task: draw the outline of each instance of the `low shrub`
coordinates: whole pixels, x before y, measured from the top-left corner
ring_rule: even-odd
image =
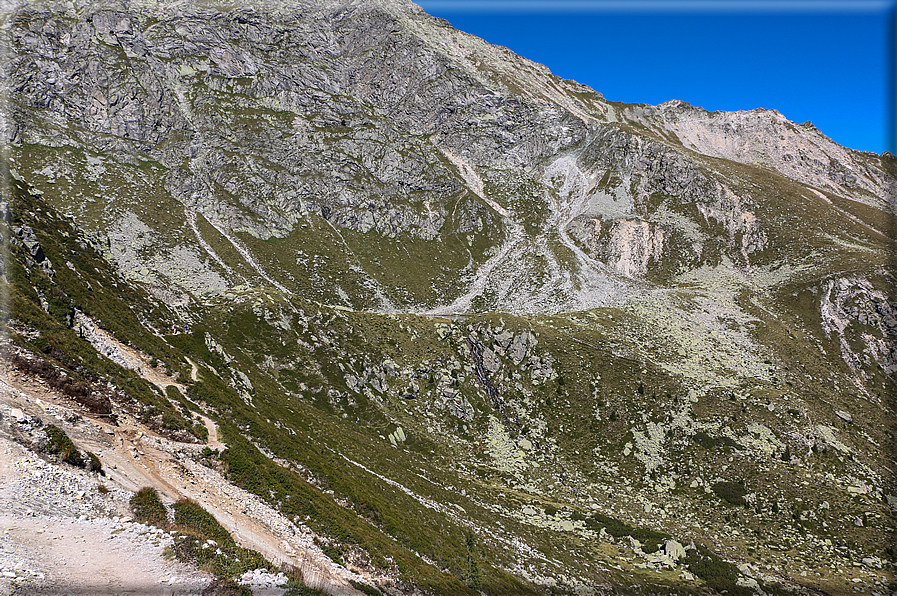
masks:
[[[209,437],[209,432],[205,425],[201,423],[194,423],[192,427],[190,432],[197,438],[204,442],[207,442]]]
[[[718,482],[711,487],[714,493],[722,499],[731,504],[735,505],[746,506],[746,502],[744,497],[748,492],[742,484],[731,482]]]
[[[158,526],[162,526],[167,525],[168,521],[167,511],[156,489],[149,487],[144,487],[137,491],[132,497],[130,501],[130,507],[135,519],[143,523],[152,524]]]
[[[49,453],[59,456],[65,462],[78,467],[84,467],[85,463],[81,453],[64,431],[54,425],[48,425],[45,430],[48,437],[48,442],[47,449]]]
[[[233,545],[234,541],[225,528],[207,511],[194,501],[187,499],[180,499],[173,506],[175,524],[190,529],[202,537],[213,540],[222,545]]]
[[[105,471],[103,470],[101,461],[98,456],[88,450],[86,453],[87,459],[85,466],[88,471],[94,471],[103,476],[105,476]]]
[[[749,596],[753,594],[752,590],[737,585],[737,579],[739,575],[737,568],[732,564],[727,562],[703,546],[699,546],[695,549],[688,551],[685,561],[685,565],[690,572],[704,581],[708,587],[720,593],[726,592],[731,596]]]
[[[743,448],[740,444],[728,437],[723,436],[717,437],[712,437],[703,431],[699,431],[692,438],[697,444],[708,450],[714,450],[720,448],[729,448],[737,450],[742,450]]]

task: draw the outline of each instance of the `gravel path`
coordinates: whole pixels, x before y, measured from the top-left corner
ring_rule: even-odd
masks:
[[[164,550],[173,540],[161,530],[133,522],[118,513],[126,511],[130,491],[112,487],[106,495],[99,492],[103,477],[64,465],[51,464],[4,436],[0,436],[0,596],[83,594],[103,595],[122,594],[172,596],[199,595],[212,581],[209,575],[190,567],[164,558]],[[2,424],[10,420],[10,408],[5,408]]]
[[[92,419],[80,407],[34,380],[4,369],[0,373],[0,527],[3,549],[0,558],[0,596],[34,594],[157,594],[165,596],[200,593],[211,580],[209,576],[163,558],[163,550],[172,538],[139,525],[120,521],[127,516],[130,496],[141,487],[153,486],[168,504],[184,496],[195,500],[218,519],[240,545],[258,551],[276,565],[286,564],[301,570],[306,585],[336,596],[360,595],[347,581],[363,579],[330,559],[319,548],[310,529],[289,521],[259,498],[231,484],[216,471],[199,463],[196,456],[205,446],[179,443],[157,436],[124,412],[114,427],[104,419]],[[61,427],[80,449],[94,452],[102,462],[106,478],[65,464],[51,463],[25,448],[47,423]],[[245,578],[257,596],[279,596],[286,591],[277,587],[272,576],[258,573]],[[222,449],[215,433],[210,432],[210,447]],[[100,493],[101,483],[109,492]],[[217,430],[209,419],[210,431]]]

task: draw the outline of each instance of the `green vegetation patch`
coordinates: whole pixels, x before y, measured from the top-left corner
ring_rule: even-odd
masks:
[[[194,501],[187,499],[180,499],[173,505],[174,519],[175,524],[189,528],[205,538],[212,539],[222,544],[233,544],[234,542],[231,536],[223,526],[207,511]]]
[[[420,586],[436,593],[466,594],[471,592],[459,579],[466,564],[466,553],[460,536],[448,526],[421,539],[439,540],[438,545],[458,576],[446,574],[423,562],[414,552],[402,546],[415,519],[406,507],[406,524],[402,525],[387,502],[372,492],[361,492],[362,486],[358,484],[349,492],[357,515],[346,515],[346,510],[295,473],[272,462],[229,426],[222,424],[221,431],[229,448],[219,456],[231,481],[273,503],[288,517],[304,519],[317,532],[332,540],[342,553],[343,548],[359,545],[366,550],[373,565],[387,569],[392,562],[403,575]],[[350,487],[330,470],[329,478],[332,488],[345,490]],[[493,579],[505,583],[514,579],[491,568]],[[398,545],[389,534],[400,533],[403,543]],[[437,546],[424,543],[428,551],[433,552]],[[392,494],[393,500],[399,500],[398,495]]]
[[[587,528],[597,533],[603,528],[607,533],[615,538],[630,536],[645,545],[649,547],[653,546],[658,549],[662,545],[664,540],[670,538],[669,534],[665,534],[648,529],[633,527],[617,519],[598,513],[592,513],[586,517],[581,514],[574,514],[573,520],[582,519]]]
[[[144,487],[137,491],[130,500],[130,508],[136,520],[143,523],[159,526],[166,526],[168,523],[168,518],[167,511],[156,489],[149,487]]]
[[[749,588],[738,586],[736,582],[739,575],[737,568],[732,564],[727,562],[700,544],[696,549],[688,551],[685,564],[689,571],[704,581],[708,587],[720,593],[727,593],[733,596],[750,596],[754,593]]]
[[[270,563],[261,555],[255,551],[237,546],[231,535],[212,515],[196,502],[188,499],[180,499],[173,505],[174,519],[174,528],[179,532],[172,549],[179,560],[192,562],[201,568],[221,577],[233,577],[258,568],[271,568]]]
[[[715,494],[725,501],[733,505],[746,506],[746,502],[744,497],[748,492],[745,487],[741,484],[733,482],[717,482],[711,488]]]
[[[85,462],[83,456],[68,436],[59,428],[54,425],[48,425],[45,430],[48,437],[48,442],[47,449],[49,453],[59,456],[65,462],[78,467],[85,467]]]
[[[744,448],[740,444],[728,437],[723,436],[717,437],[712,437],[703,431],[700,431],[692,437],[695,443],[708,450],[724,449],[729,448],[737,450],[741,450]]]

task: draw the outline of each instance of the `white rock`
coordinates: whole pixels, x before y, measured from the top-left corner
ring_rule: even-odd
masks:
[[[760,589],[758,582],[754,578],[740,577],[736,580],[736,585],[742,587],[746,587],[756,591]]]
[[[664,541],[664,552],[672,561],[678,561],[686,556],[685,550],[682,544],[675,540],[669,539]]]

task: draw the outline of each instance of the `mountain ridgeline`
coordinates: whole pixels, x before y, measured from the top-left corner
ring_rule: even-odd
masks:
[[[657,106],[609,102],[598,92],[453,27],[403,0],[213,2],[36,0],[11,7],[3,16],[4,213],[6,333],[16,350],[73,380],[72,399],[140,417],[158,433],[183,442],[201,440],[193,413],[216,420],[225,448],[208,463],[310,532],[339,572],[310,585],[328,594],[616,594],[847,594],[855,592],[890,594],[895,586],[897,486],[894,475],[897,308],[894,273],[897,158],[842,148],[809,123],[794,124],[775,111],[711,112],[674,100]],[[187,387],[184,400],[162,392],[96,351],[83,330],[96,326],[151,357]]]

